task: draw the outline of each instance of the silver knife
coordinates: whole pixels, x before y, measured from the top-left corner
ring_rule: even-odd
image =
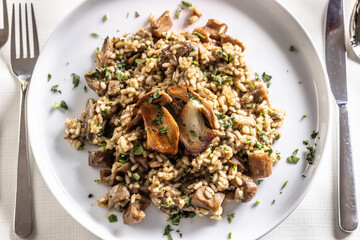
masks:
[[[351,232],[355,230],[358,224],[358,215],[356,201],[354,174],[349,126],[347,106],[348,99],[347,95],[346,72],[346,54],[344,30],[343,0],[330,0],[328,8],[326,26],[326,64],[332,92],[339,108],[340,141],[339,178],[338,194],[339,216],[339,225],[342,230],[346,232]]]

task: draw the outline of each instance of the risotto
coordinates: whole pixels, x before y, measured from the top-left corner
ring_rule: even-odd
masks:
[[[197,27],[192,31],[170,31],[173,24],[167,11],[147,27],[134,34],[130,33],[120,37],[106,38],[102,47],[96,54],[96,65],[94,70],[85,75],[89,87],[97,93],[99,99],[89,99],[80,118],[68,118],[65,123],[65,139],[77,149],[82,148],[85,138],[89,144],[99,145],[98,151],[89,151],[89,166],[100,167],[100,182],[109,187],[109,192],[96,202],[98,206],[124,211],[123,220],[126,225],[140,222],[145,216],[145,210],[152,203],[169,216],[192,217],[196,215],[209,217],[218,220],[222,218],[222,206],[226,201],[249,202],[255,195],[258,189],[254,179],[264,178],[271,175],[273,166],[280,158],[278,152],[272,148],[272,144],[280,138],[279,128],[283,122],[285,112],[274,108],[270,105],[267,85],[245,62],[244,53],[245,47],[241,41],[226,35],[227,25],[211,18],[204,27]]]

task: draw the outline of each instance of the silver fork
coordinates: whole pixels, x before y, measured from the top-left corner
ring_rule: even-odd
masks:
[[[8,20],[8,16],[6,0],[3,0],[3,16],[4,28],[0,29],[0,48],[6,43],[8,38],[9,32]]]
[[[19,4],[19,27],[20,57],[16,59],[15,33],[16,29],[15,24],[15,6],[13,3],[12,14],[11,45],[11,64],[13,73],[15,74],[21,85],[22,94],[21,95],[20,135],[19,138],[18,161],[17,184],[14,228],[17,235],[24,237],[30,234],[32,230],[32,210],[31,195],[30,178],[28,156],[26,122],[26,113],[25,108],[27,87],[30,81],[35,64],[39,54],[39,46],[33,4],[31,4],[31,12],[34,49],[34,56],[30,58],[29,24],[28,17],[27,4],[25,4],[26,49],[27,53],[25,58],[24,56],[21,11],[21,4]]]

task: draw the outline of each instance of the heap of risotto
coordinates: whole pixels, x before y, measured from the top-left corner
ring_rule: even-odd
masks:
[[[169,31],[173,24],[167,10],[147,28],[141,29],[135,34],[125,34],[120,37],[106,38],[101,50],[96,52],[96,68],[85,76],[89,87],[97,93],[98,99],[89,99],[80,118],[68,118],[65,123],[65,139],[78,149],[83,146],[85,137],[88,143],[98,145],[98,151],[89,151],[89,166],[101,168],[100,173],[101,182],[110,188],[107,194],[97,201],[98,206],[124,211],[123,220],[126,225],[140,222],[145,216],[145,211],[151,202],[169,216],[206,216],[218,220],[222,218],[222,205],[225,201],[248,202],[254,197],[257,191],[257,186],[253,179],[265,178],[271,175],[273,166],[279,159],[278,152],[271,148],[273,142],[281,137],[278,129],[282,124],[285,115],[283,111],[272,108],[269,101],[266,83],[254,74],[244,60],[244,46],[241,41],[226,35],[227,25],[217,20],[209,19],[205,27],[196,27],[192,32],[187,31],[173,32]]]

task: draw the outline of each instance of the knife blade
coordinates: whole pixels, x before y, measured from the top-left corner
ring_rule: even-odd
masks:
[[[358,222],[358,215],[357,211],[355,187],[354,175],[351,144],[347,106],[348,99],[347,94],[346,69],[346,57],[345,38],[344,25],[343,4],[343,0],[330,0],[328,7],[326,25],[325,51],[326,57],[326,65],[332,92],[339,108],[339,127],[340,137],[339,141],[340,147],[339,165],[338,198],[339,224],[340,228],[346,232],[352,232],[357,228]]]

